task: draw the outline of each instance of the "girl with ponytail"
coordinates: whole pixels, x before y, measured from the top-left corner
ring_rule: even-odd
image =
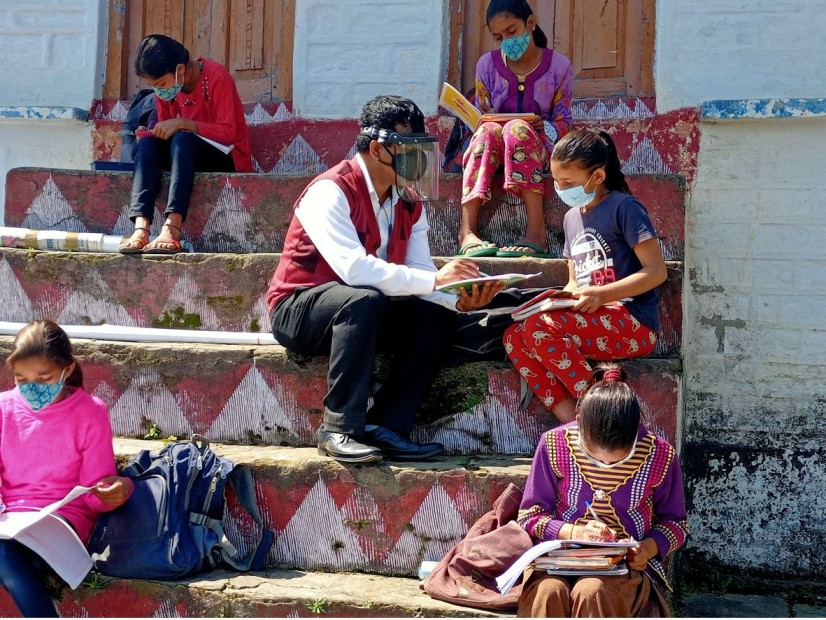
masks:
[[[476,66],[475,103],[482,113],[514,113],[535,114],[535,121],[511,120],[507,123],[485,122],[476,128],[463,158],[462,216],[459,234],[460,255],[513,257],[548,255],[543,205],[545,188],[544,177],[553,144],[570,130],[573,69],[569,59],[547,47],[548,41],[526,0],[490,0],[486,14],[487,26],[500,47],[481,57]],[[504,189],[522,199],[526,208],[527,224],[525,235],[510,245],[500,248],[478,236],[478,215],[481,204],[491,199],[491,189],[495,173],[504,167]]]
[[[587,386],[587,379],[592,369],[586,358],[610,360],[645,356],[653,352],[660,327],[658,286],[667,278],[666,268],[655,230],[644,206],[633,197],[621,168],[615,145],[608,133],[578,130],[568,134],[555,144],[550,163],[557,194],[568,207],[563,224],[565,235],[564,255],[568,260],[569,280],[564,289],[578,298],[573,308],[535,314],[507,329],[504,338],[505,349],[514,365],[531,389],[563,424],[573,419],[576,399]]]
[[[630,548],[624,560],[628,573],[607,576],[561,577],[528,568],[519,600],[518,617],[669,617],[668,606],[659,588],[668,586],[665,564],[669,556],[684,544],[688,532],[682,476],[676,451],[667,441],[651,432],[641,421],[641,408],[636,395],[626,382],[625,372],[615,365],[608,365],[597,369],[589,379],[577,407],[575,421],[544,433],[538,444],[526,484],[517,520],[535,541],[554,540],[615,541],[631,539],[640,543]]]
[[[116,475],[109,413],[105,403],[83,391],[83,376],[67,335],[54,321],[43,320],[30,323],[23,327],[14,339],[13,349],[6,362],[17,387],[0,395],[0,512],[26,512],[37,511],[63,498],[76,486],[94,487],[90,490],[53,514],[65,528],[54,535],[76,536],[85,542],[99,513],[112,510],[126,501],[133,489],[130,479]],[[0,540],[0,588],[5,588],[23,617],[57,617],[57,612],[44,582],[45,563],[37,553],[15,540]]]

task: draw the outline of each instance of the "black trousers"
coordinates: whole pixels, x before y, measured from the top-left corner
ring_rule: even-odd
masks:
[[[324,398],[325,412],[323,427],[328,431],[362,436],[365,424],[381,425],[406,436],[411,432],[416,413],[437,371],[444,351],[455,329],[456,314],[448,308],[412,296],[389,298],[374,288],[349,286],[332,282],[319,286],[297,291],[279,303],[271,314],[272,331],[276,339],[289,350],[304,355],[329,355],[328,392]],[[388,378],[375,395],[373,407],[367,412],[374,357],[376,352],[392,355]]]
[[[167,207],[164,214],[178,213],[186,220],[195,172],[235,172],[234,161],[231,153],[225,154],[193,133],[186,131],[179,131],[169,140],[152,137],[139,139],[135,156],[130,206],[130,218],[134,221],[137,216],[145,217],[151,222],[153,218],[155,200],[160,190],[163,171],[170,171],[170,183]]]

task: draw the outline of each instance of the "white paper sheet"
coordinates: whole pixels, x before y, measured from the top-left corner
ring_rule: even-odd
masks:
[[[573,545],[608,547],[631,547],[638,546],[638,542],[634,541],[610,542],[603,542],[576,540],[553,540],[539,543],[527,551],[504,573],[496,579],[497,586],[502,596],[506,595],[519,578],[530,563],[538,557],[551,551]]]
[[[38,511],[28,512],[7,512],[0,515],[0,538],[15,540],[33,550],[45,561],[74,589],[78,587],[92,567],[92,562],[84,545],[70,525],[52,513],[93,488],[77,486],[62,499]]]

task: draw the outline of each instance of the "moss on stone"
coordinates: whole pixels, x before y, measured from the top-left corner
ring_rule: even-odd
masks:
[[[249,327],[249,331],[252,332],[256,333],[260,331],[260,323],[257,318],[253,318],[250,322]]]
[[[206,301],[207,305],[213,308],[224,309],[232,309],[240,307],[244,302],[244,295],[221,295],[219,296],[207,296]]]
[[[184,308],[179,306],[173,309],[171,313],[165,311],[162,316],[152,321],[153,327],[187,329],[199,329],[202,325],[202,320],[199,314],[185,312]]]
[[[487,369],[484,364],[467,364],[459,367],[444,369],[438,373],[420,409],[417,419],[417,424],[429,424],[441,418],[470,410],[483,402],[488,390],[488,380]]]

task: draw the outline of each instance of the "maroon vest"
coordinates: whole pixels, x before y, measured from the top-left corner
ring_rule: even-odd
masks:
[[[299,288],[309,288],[333,281],[342,282],[316,248],[295,215],[288,229],[281,258],[267,292],[267,302],[270,313],[279,302]],[[318,180],[327,179],[334,181],[344,193],[350,207],[350,216],[360,241],[368,254],[375,256],[381,242],[380,232],[373,208],[366,180],[358,162],[354,159],[344,161],[317,177],[310,183],[295,203],[296,208],[309,187]],[[414,224],[421,215],[422,203],[417,201],[412,207],[399,199],[394,207],[394,221],[388,245],[388,262],[404,265],[410,235]],[[305,208],[324,208],[324,205],[305,205]]]

